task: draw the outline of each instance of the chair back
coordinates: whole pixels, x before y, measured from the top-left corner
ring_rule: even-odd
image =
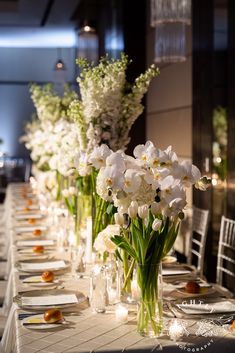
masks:
[[[235,220],[230,219],[222,216],[221,221],[219,241],[218,251],[217,264],[217,270],[216,283],[220,285],[234,290],[235,280]]]
[[[192,224],[191,241],[189,248],[188,262],[191,266],[195,257],[197,263],[195,264],[198,274],[203,278],[204,263],[205,247],[208,230],[209,218],[209,210],[200,209],[200,208],[193,206]]]

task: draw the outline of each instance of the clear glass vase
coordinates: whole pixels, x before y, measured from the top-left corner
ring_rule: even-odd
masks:
[[[91,272],[90,279],[90,294],[89,299],[91,308],[93,312],[102,313],[106,312],[106,307],[108,304],[107,282],[106,266],[104,265],[100,265],[96,264],[93,268]]]
[[[128,304],[135,304],[137,303],[136,299],[133,295],[132,288],[133,274],[134,268],[134,264],[127,253],[125,251],[121,251],[122,261],[119,261],[118,266],[118,270],[119,274],[118,276],[119,280],[120,300],[122,302]]]
[[[151,264],[137,265],[137,282],[139,287],[140,297],[138,305],[137,320],[137,330],[142,336],[153,337],[157,337],[161,334],[163,327],[163,309],[162,286],[162,268],[161,264]]]
[[[90,223],[92,211],[92,200],[90,195],[79,193],[77,199],[77,203],[76,212],[74,216],[74,223],[76,238],[76,244],[78,245],[82,245],[85,247],[88,240],[90,240],[91,234],[92,236],[90,227],[91,229]],[[92,244],[89,245],[92,246]]]

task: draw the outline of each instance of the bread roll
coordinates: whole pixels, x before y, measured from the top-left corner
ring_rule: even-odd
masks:
[[[196,282],[191,281],[187,282],[187,283],[185,287],[186,292],[188,293],[195,294],[200,293],[200,287],[198,283]]]
[[[235,321],[234,319],[231,325],[231,330],[235,331]]]
[[[41,276],[42,280],[45,282],[52,282],[54,279],[54,273],[51,271],[44,271]]]
[[[37,236],[41,235],[42,231],[40,229],[36,229],[33,231],[33,235]]]
[[[31,218],[29,220],[28,218],[28,223],[31,224],[35,224],[36,222],[36,220]]]
[[[61,311],[58,309],[48,309],[44,314],[44,320],[48,323],[53,323],[61,321],[63,319],[63,315]]]
[[[44,247],[40,245],[36,246],[33,247],[33,252],[38,253],[43,253],[44,251]]]
[[[27,204],[30,205],[34,204],[33,203],[33,202],[30,198],[28,201],[27,199]]]

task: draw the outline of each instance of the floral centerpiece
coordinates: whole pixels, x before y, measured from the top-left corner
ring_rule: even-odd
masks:
[[[78,63],[80,70],[80,75],[77,80],[80,88],[81,99],[74,100],[70,106],[70,116],[77,124],[79,131],[80,148],[76,159],[78,172],[82,179],[80,184],[83,185],[83,180],[91,179],[90,180],[95,208],[93,227],[93,242],[98,233],[110,223],[113,216],[113,209],[109,202],[99,197],[96,191],[96,180],[98,172],[105,158],[107,150],[103,150],[100,161],[92,154],[95,147],[105,144],[114,151],[120,149],[125,150],[130,140],[130,130],[134,122],[143,111],[144,107],[141,101],[148,88],[152,78],[157,76],[159,73],[158,69],[153,65],[148,68],[145,73],[136,78],[133,84],[128,83],[126,77],[126,72],[129,62],[128,57],[123,54],[119,60],[110,59],[106,57],[102,58],[97,66],[93,66],[83,59],[78,59]]]
[[[24,142],[27,149],[31,150],[31,158],[38,169],[42,171],[53,170],[58,170],[58,163],[55,168],[55,159],[60,161],[59,167],[61,168],[62,174],[64,173],[71,174],[71,166],[66,163],[66,167],[64,167],[65,158],[67,159],[71,158],[71,151],[68,153],[71,141],[77,139],[77,136],[73,136],[75,128],[73,121],[72,123],[67,113],[67,109],[71,101],[72,101],[78,96],[67,86],[65,86],[64,96],[60,97],[54,92],[52,83],[41,87],[33,83],[30,88],[31,96],[36,109],[36,114],[34,114],[32,120],[25,125],[25,135],[21,137],[21,142]],[[70,149],[75,148],[74,144]],[[56,155],[60,152],[59,156]],[[74,165],[73,168],[75,170]]]
[[[48,195],[50,200],[62,203],[64,202],[74,219],[76,233],[78,239],[78,221],[77,216],[78,210],[77,199],[78,201],[76,182],[78,175],[74,164],[75,152],[79,147],[79,137],[77,124],[73,122],[68,114],[68,107],[73,100],[77,98],[77,94],[70,89],[68,85],[64,85],[64,93],[61,97],[55,92],[52,83],[41,87],[33,83],[30,88],[31,97],[36,109],[36,114],[34,114],[32,121],[27,123],[25,127],[25,134],[20,141],[25,142],[26,148],[31,150],[31,155],[34,165],[33,169],[35,173],[41,189]],[[51,181],[54,176],[53,187],[49,188],[48,183],[41,185],[47,181],[46,172]]]
[[[187,204],[186,197],[186,189],[192,185],[204,191],[210,183],[206,177],[202,178],[199,169],[188,161],[179,161],[176,154],[170,146],[165,150],[157,149],[152,142],[148,141],[145,145],[138,145],[134,150],[134,158],[120,151],[110,153],[105,162],[105,166],[100,169],[97,178],[97,194],[106,201],[112,202],[117,209],[115,216],[116,223],[120,226],[119,234],[111,235],[111,239],[116,246],[128,253],[132,261],[127,274],[127,279],[131,274],[134,264],[137,266],[137,280],[140,291],[140,305],[138,315],[138,331],[142,334],[157,336],[162,330],[162,300],[158,281],[161,261],[171,249],[177,236],[180,222],[184,216],[184,210]]]

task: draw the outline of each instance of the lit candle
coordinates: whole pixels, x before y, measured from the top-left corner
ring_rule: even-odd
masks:
[[[177,321],[179,320],[173,320],[169,326],[168,330],[170,338],[175,341],[177,341],[183,334],[183,326]]]
[[[120,322],[124,323],[128,321],[128,309],[126,307],[122,305],[118,305],[116,308],[115,313],[116,319],[119,323]]]

